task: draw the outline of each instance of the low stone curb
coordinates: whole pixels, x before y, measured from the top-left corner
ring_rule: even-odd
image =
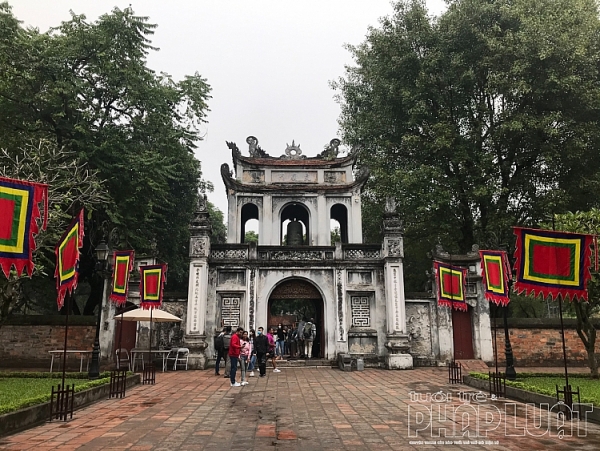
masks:
[[[536,393],[513,387],[506,385],[506,398],[512,399],[526,403],[532,403],[538,405],[543,404],[547,404],[550,406],[557,404],[556,398],[551,396]],[[463,376],[463,383],[477,389],[487,392],[489,391],[489,383],[487,380],[477,379],[470,376]],[[592,412],[587,412],[586,417],[588,422],[589,421],[600,424],[600,409],[595,405]]]
[[[32,406],[16,411],[0,415],[0,437],[21,431],[43,423],[49,420],[50,414],[50,401]],[[110,388],[108,382],[107,384],[75,393],[73,405],[75,410],[80,409],[96,401],[103,399],[108,399]],[[127,377],[126,387],[129,388],[141,383],[141,374],[135,374]]]

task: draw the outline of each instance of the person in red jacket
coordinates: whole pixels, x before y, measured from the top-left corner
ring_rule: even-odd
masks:
[[[232,387],[238,387],[242,385],[235,380],[237,370],[238,362],[240,356],[241,346],[240,339],[243,333],[243,327],[238,327],[235,334],[232,335],[229,348],[229,357],[231,362],[230,375],[230,382]]]

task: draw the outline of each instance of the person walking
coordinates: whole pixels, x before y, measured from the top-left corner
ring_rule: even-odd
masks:
[[[302,320],[298,323],[297,330],[297,347],[298,357],[301,358],[305,358],[307,357],[304,352],[305,351],[304,334],[304,327],[306,323],[306,318],[302,318]]]
[[[214,337],[214,347],[216,352],[215,373],[216,377],[220,375],[220,362],[222,358],[226,366],[227,359],[225,354],[224,343],[224,337],[226,330],[225,326],[220,333]]]
[[[235,334],[232,335],[231,338],[229,349],[230,371],[230,382],[232,387],[238,387],[242,385],[235,380],[240,352],[242,347],[241,342],[241,338],[243,331],[243,327],[238,327]]]
[[[279,322],[278,327],[276,333],[276,353],[278,361],[283,359],[284,351],[285,334],[285,330],[282,324],[280,323]]]
[[[268,337],[264,333],[263,327],[258,327],[256,338],[254,340],[254,346],[256,353],[256,357],[258,364],[260,377],[266,377],[266,361],[268,349],[269,348]]]
[[[225,326],[225,333],[223,337],[224,346],[224,354],[226,358],[225,365],[225,371],[224,378],[230,378],[230,366],[231,364],[229,356],[229,351],[230,343],[232,335],[232,330],[231,326]]]
[[[274,369],[273,372],[278,373],[282,371],[277,368],[276,361],[275,352],[276,344],[275,339],[276,329],[272,326],[270,333],[267,334],[268,341],[269,343],[268,358],[270,358]]]
[[[311,320],[304,324],[304,336],[305,352],[306,358],[312,358],[312,353],[313,341],[316,335],[316,327],[314,323],[314,319],[312,317]]]
[[[248,383],[246,379],[246,375],[247,371],[246,370],[249,360],[251,350],[249,340],[249,335],[247,331],[243,331],[240,342],[241,346],[240,357],[241,380],[240,385],[247,385]]]

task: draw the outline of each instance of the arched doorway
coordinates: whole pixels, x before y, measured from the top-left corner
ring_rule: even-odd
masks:
[[[322,296],[318,289],[311,283],[306,280],[293,278],[284,281],[275,287],[269,298],[267,309],[267,323],[268,327],[276,327],[278,322],[282,322],[283,326],[290,326],[297,327],[299,322],[313,318],[317,329],[316,337],[313,343],[313,358],[324,358],[325,354],[325,331],[324,304]]]

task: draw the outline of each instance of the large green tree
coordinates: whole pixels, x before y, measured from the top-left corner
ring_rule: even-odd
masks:
[[[448,10],[437,19],[428,15],[424,1],[399,1],[392,16],[382,19],[379,27],[370,29],[364,43],[350,48],[356,64],[347,68],[345,76],[334,83],[342,110],[340,125],[345,142],[362,148],[358,164],[370,166],[372,177],[363,203],[373,226],[386,196],[394,196],[406,224],[408,289],[418,289],[428,262],[418,259],[439,240],[451,251],[468,251],[475,242],[487,248],[513,242],[510,225],[535,224],[551,212],[561,213],[572,207],[589,209],[597,200],[588,194],[596,185],[599,163],[597,159],[600,49],[598,11],[595,0],[460,0],[450,2]],[[366,224],[365,232],[376,239],[379,231]]]
[[[17,154],[23,143],[35,138],[47,140],[74,155],[76,160],[98,174],[108,197],[108,202],[96,208],[86,222],[86,229],[100,229],[95,241],[89,243],[91,249],[101,238],[117,237],[115,245],[122,248],[133,248],[139,253],[150,252],[155,241],[158,258],[169,264],[169,284],[172,289],[186,283],[188,263],[186,257],[189,238],[188,225],[193,213],[199,189],[207,188],[201,179],[200,164],[193,154],[195,143],[201,139],[200,125],[205,122],[210,89],[205,80],[197,74],[175,81],[167,74],[154,72],[147,65],[147,55],[153,49],[150,40],[154,27],[146,17],[137,17],[130,8],[114,10],[91,23],[82,15],[72,14],[71,19],[46,32],[22,26],[7,3],[0,3],[0,124],[4,147]]]
[[[49,205],[47,230],[39,232],[35,238],[36,246],[33,257],[35,262],[34,274],[32,280],[24,276],[17,277],[16,272],[12,271],[7,279],[0,273],[0,325],[13,311],[22,312],[34,305],[48,307],[47,311],[56,310],[55,303],[56,296],[55,285],[53,280],[55,260],[54,250],[56,245],[72,218],[73,213],[85,205],[90,212],[108,202],[108,198],[96,173],[88,170],[85,164],[78,163],[71,153],[47,141],[33,142],[18,148],[18,157],[6,149],[0,148],[0,176],[48,184],[48,201]],[[88,230],[88,241],[98,231]]]

